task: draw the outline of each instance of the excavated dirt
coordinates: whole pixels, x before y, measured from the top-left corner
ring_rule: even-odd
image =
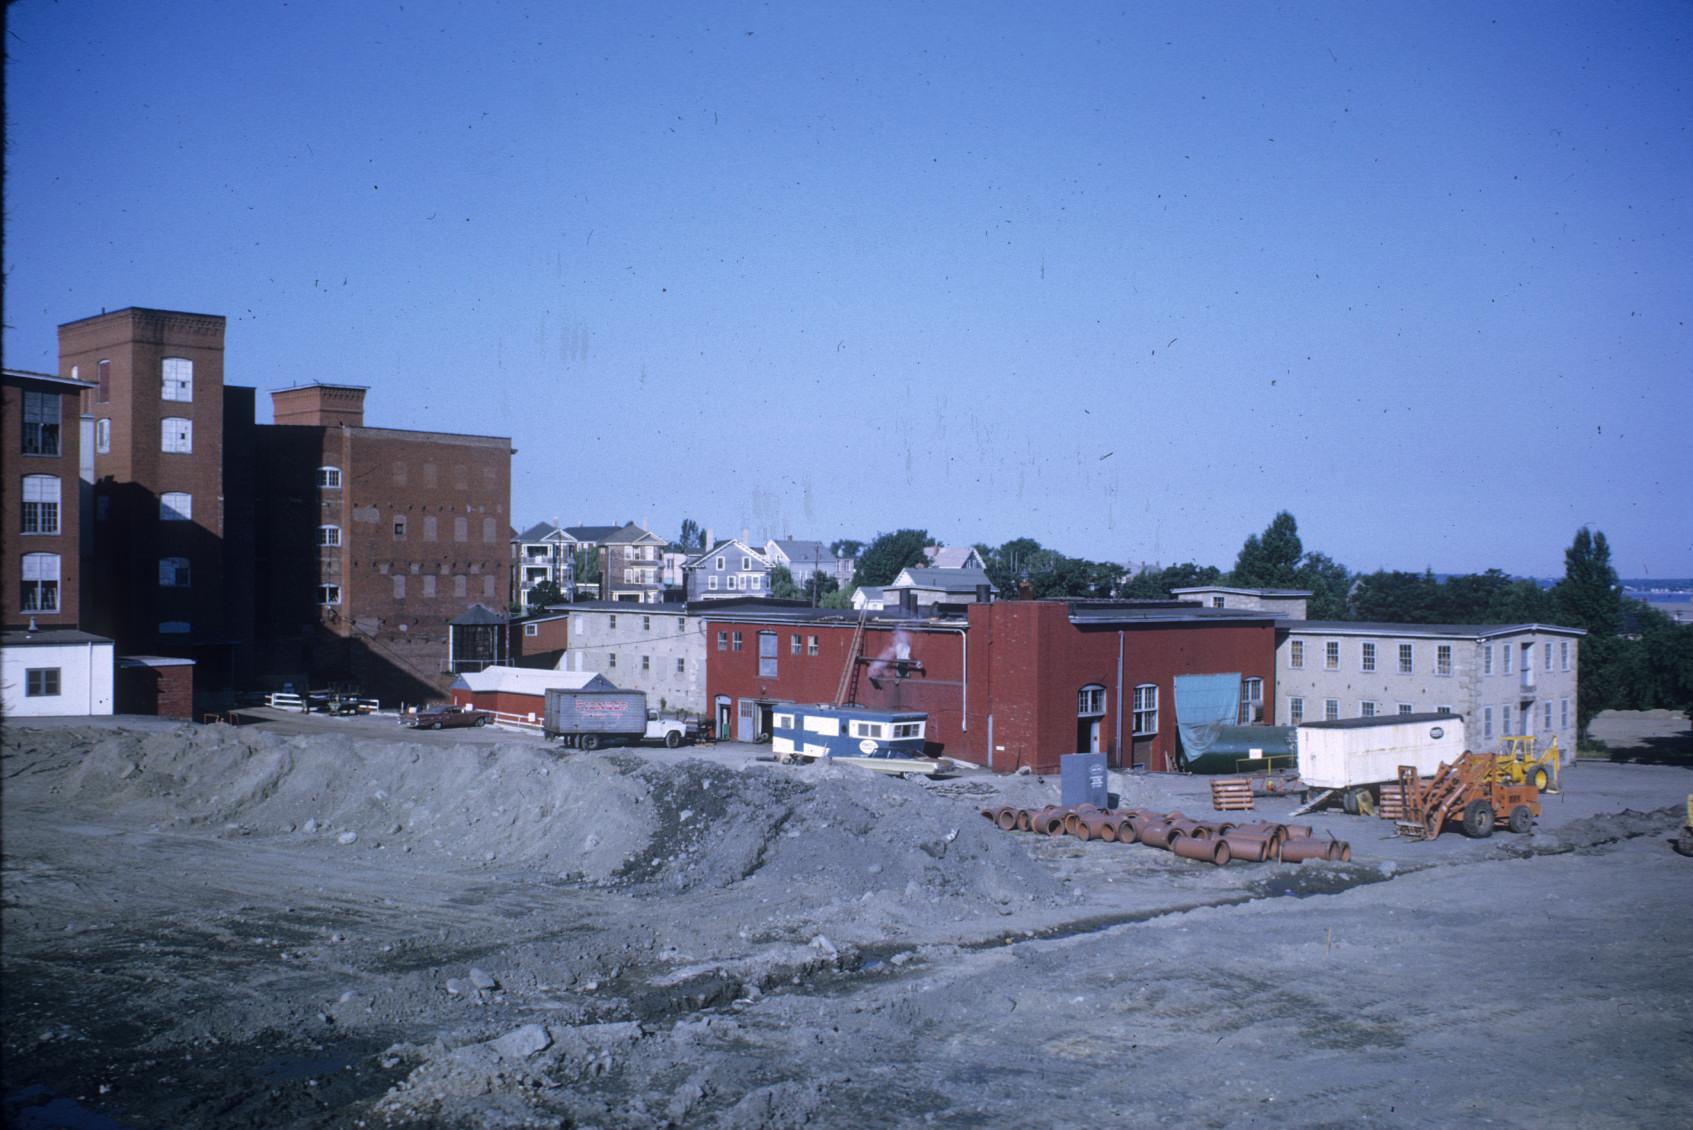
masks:
[[[1057,782],[969,773],[944,781],[893,779],[846,767],[772,765],[747,748],[568,755],[524,735],[419,735],[368,719],[228,728],[121,719],[103,724],[8,725],[2,743],[4,1074],[0,1115],[17,1127],[553,1127],[1180,1124],[1203,1126],[1682,1126],[1693,1083],[1693,953],[1685,932],[1693,863],[1669,851],[1693,773],[1668,765],[1577,765],[1531,835],[1405,841],[1384,821],[1318,813],[1309,822],[1352,843],[1354,862],[1207,866],[1149,848],[1000,832],[977,813],[982,805],[1056,802]],[[1203,778],[1114,776],[1123,804],[1209,813]],[[1285,820],[1295,802],[1265,797],[1258,814]]]

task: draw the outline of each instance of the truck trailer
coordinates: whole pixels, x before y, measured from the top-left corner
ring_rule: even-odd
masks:
[[[666,718],[648,710],[645,693],[636,691],[549,688],[545,695],[543,729],[547,738],[560,740],[569,746],[593,750],[605,745],[637,743],[644,738],[660,742],[670,748],[679,747],[689,736],[687,723],[680,718]]]
[[[1443,763],[1455,763],[1467,750],[1463,716],[1447,713],[1418,713],[1302,723],[1294,729],[1298,775],[1307,791],[1307,812],[1339,797],[1347,814],[1375,813],[1382,785],[1396,785],[1400,766],[1414,766],[1420,777],[1432,777]]]

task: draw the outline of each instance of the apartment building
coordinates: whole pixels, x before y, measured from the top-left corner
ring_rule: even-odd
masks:
[[[1580,629],[1541,624],[1495,625],[1430,625],[1281,619],[1277,624],[1277,715],[1284,723],[1444,711],[1464,716],[1471,750],[1496,753],[1504,736],[1533,735],[1541,746],[1555,738],[1567,760],[1575,755]]]
[[[619,688],[646,692],[652,708],[703,714],[706,704],[706,650],[703,620],[688,605],[669,603],[632,605],[628,602],[602,601],[573,604],[569,607],[567,648],[558,663],[558,670],[600,673]]]

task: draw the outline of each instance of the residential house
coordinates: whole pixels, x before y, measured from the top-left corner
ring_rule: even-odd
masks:
[[[924,551],[929,566],[938,569],[970,569],[985,571],[986,563],[978,550],[970,546],[927,546]]]
[[[687,566],[687,594],[689,602],[730,599],[746,596],[768,596],[770,563],[763,553],[740,539],[729,539],[716,543],[709,549],[691,559]]]
[[[924,608],[941,603],[985,603],[995,598],[999,592],[980,568],[958,567],[935,568],[911,566],[901,570],[894,581],[883,588],[883,602],[911,610]]]
[[[855,564],[854,559],[837,557],[822,541],[788,539],[768,539],[763,548],[763,554],[773,567],[780,566],[788,569],[796,584],[803,587],[813,574],[819,572],[832,579],[842,588],[851,586]]]
[[[653,709],[701,714],[705,706],[705,649],[702,624],[693,606],[671,603],[631,605],[625,602],[579,602],[570,606],[567,648],[557,663],[558,670],[601,673],[620,688],[645,692]]]
[[[617,602],[655,604],[661,600],[665,588],[661,575],[661,556],[667,544],[665,539],[631,522],[599,538],[599,551],[601,582],[601,599]]]
[[[850,600],[852,608],[856,611],[883,611],[886,606],[886,597],[885,588],[881,586],[858,586],[852,593]]]
[[[1581,629],[1541,624],[1491,625],[1437,625],[1281,619],[1277,624],[1277,713],[1286,723],[1444,711],[1464,716],[1470,749],[1479,752],[1496,752],[1505,736],[1533,735],[1541,746],[1556,738],[1565,759],[1574,759]]]
[[[583,544],[568,531],[554,523],[541,522],[531,526],[514,537],[512,543],[514,566],[513,589],[523,613],[529,613],[532,609],[530,594],[537,585],[548,582],[556,586],[566,601],[573,599],[574,590],[576,554]]]

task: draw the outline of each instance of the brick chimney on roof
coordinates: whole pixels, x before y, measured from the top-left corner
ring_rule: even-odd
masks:
[[[313,384],[272,392],[274,422],[278,425],[334,426],[362,427],[364,423],[364,398],[367,390],[363,387]]]

